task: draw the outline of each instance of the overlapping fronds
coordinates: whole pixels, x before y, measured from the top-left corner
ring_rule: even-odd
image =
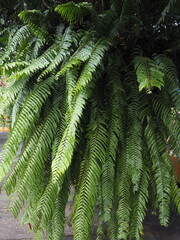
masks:
[[[86,240],[91,238],[94,215],[98,214],[97,240],[122,240],[141,239],[145,215],[150,213],[149,206],[159,217],[160,225],[168,226],[171,206],[180,214],[180,192],[173,171],[171,160],[168,155],[171,150],[177,157],[179,153],[180,121],[179,123],[180,99],[179,72],[178,61],[179,51],[175,40],[170,38],[167,32],[176,28],[178,17],[170,14],[173,1],[164,1],[158,9],[156,1],[151,2],[157,12],[147,20],[148,8],[142,7],[142,1],[127,0],[123,1],[111,0],[113,1],[73,1],[69,2],[61,1],[61,5],[56,6],[56,2],[43,1],[43,7],[37,3],[38,9],[33,9],[33,1],[19,14],[20,20],[14,25],[10,19],[11,27],[1,33],[0,46],[0,115],[9,112],[11,123],[11,131],[0,155],[0,178],[10,199],[9,207],[16,218],[23,210],[22,224],[28,223],[35,233],[35,237],[40,240],[46,237],[51,240],[63,240],[66,220],[71,224],[75,240]],[[153,24],[163,17],[164,25],[166,17],[171,18],[166,27],[159,28]],[[73,201],[68,217],[66,210],[69,195]],[[22,144],[20,156],[16,156],[18,148]],[[169,42],[173,42],[169,50],[168,46]],[[167,6],[163,14],[161,9]]]

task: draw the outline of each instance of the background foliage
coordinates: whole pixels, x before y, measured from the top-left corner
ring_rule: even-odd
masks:
[[[2,116],[8,108],[11,114],[11,131],[0,155],[0,181],[9,173],[3,184],[11,200],[9,206],[16,218],[23,206],[26,206],[22,219],[23,223],[30,223],[38,239],[42,239],[44,232],[50,240],[62,239],[64,232],[65,210],[71,186],[75,186],[75,193],[72,205],[72,213],[69,221],[73,224],[74,240],[86,240],[91,238],[91,230],[95,208],[98,202],[99,224],[97,231],[97,240],[107,237],[111,240],[124,239],[140,239],[143,227],[142,223],[148,210],[157,215],[161,225],[168,226],[171,207],[180,214],[180,192],[175,179],[168,153],[172,149],[177,156],[179,152],[178,145],[180,133],[179,116],[180,107],[179,68],[178,62],[180,55],[179,25],[180,3],[174,0],[148,1],[135,0],[86,1],[31,1],[13,0],[0,3],[1,18],[0,23],[0,66],[1,82],[0,109]],[[22,152],[14,166],[13,164],[19,144],[23,141]]]

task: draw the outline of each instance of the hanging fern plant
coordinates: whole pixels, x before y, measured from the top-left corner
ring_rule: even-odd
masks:
[[[178,35],[180,22],[177,14],[180,10],[178,1],[154,1],[151,6],[157,9],[150,21],[146,19],[149,13],[145,2],[130,0],[120,1],[112,0],[110,1],[77,1],[69,2],[53,1],[50,7],[46,2],[36,10],[28,10],[28,6],[18,14],[22,21],[12,22],[16,28],[8,27],[0,34],[0,42],[6,39],[0,53],[0,73],[2,77],[6,76],[6,87],[1,87],[0,105],[1,115],[8,108],[12,109],[12,124],[11,131],[0,155],[0,178],[11,200],[9,206],[15,217],[25,208],[23,216],[23,223],[29,223],[36,235],[37,239],[41,239],[45,231],[48,239],[59,240],[64,237],[65,210],[72,185],[75,190],[70,219],[75,240],[90,240],[95,208],[98,202],[99,216],[99,224],[97,230],[97,240],[107,238],[111,240],[140,239],[143,228],[143,221],[148,210],[157,213],[161,225],[168,226],[171,206],[180,214],[180,191],[176,182],[168,152],[172,148],[177,155],[180,132],[179,118],[180,102],[179,69],[177,65],[177,57],[180,53],[178,40],[172,39],[167,29],[173,29],[173,34]],[[23,147],[14,166],[18,148],[23,140]]]

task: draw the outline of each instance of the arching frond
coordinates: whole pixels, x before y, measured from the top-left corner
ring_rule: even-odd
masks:
[[[71,2],[65,3],[58,6],[55,9],[58,13],[68,21],[71,23],[75,23],[81,20],[82,20],[83,16],[90,15],[94,16],[95,14],[95,12],[91,3],[86,2],[78,3],[77,4],[72,1]]]
[[[89,59],[85,65],[78,80],[73,92],[76,93],[83,89],[90,81],[93,77],[93,74],[102,60],[106,51],[107,51],[111,43],[109,39],[105,38],[101,38],[103,39],[98,40],[96,44],[92,50],[91,55]]]
[[[62,35],[62,39],[58,40],[58,44],[56,56],[55,55],[53,60],[48,63],[50,63],[48,67],[42,72],[39,78],[39,79],[47,74],[51,72],[67,57],[70,52],[69,53],[69,49],[72,43],[72,36],[71,38],[72,33],[70,28],[67,28],[63,36]]]

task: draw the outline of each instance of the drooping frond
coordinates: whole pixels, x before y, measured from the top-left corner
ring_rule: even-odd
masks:
[[[178,188],[176,180],[174,176],[172,177],[171,190],[172,198],[174,202],[177,209],[177,212],[180,213],[180,189]]]
[[[108,88],[109,94],[107,101],[108,101],[107,106],[108,104],[109,126],[108,147],[104,163],[102,167],[102,194],[103,202],[102,200],[104,220],[110,222],[111,216],[111,211],[113,204],[114,192],[115,166],[116,158],[118,143],[122,134],[122,108],[123,104],[121,101],[123,94],[123,89],[121,89],[119,76],[115,74],[119,71],[119,65],[117,55],[110,64],[108,70],[108,76],[110,80]]]
[[[39,79],[47,74],[51,72],[67,57],[68,57],[68,52],[69,54],[70,49],[69,49],[72,43],[72,32],[70,28],[67,28],[65,32],[62,37],[62,39],[58,39],[57,43],[58,45],[56,54],[52,60],[53,61],[49,61],[49,65],[48,66],[41,74],[39,78]],[[52,49],[55,50],[55,48]],[[37,64],[38,66],[38,63]]]
[[[92,39],[94,34],[92,33],[94,32],[89,32],[91,33],[87,33],[82,39],[77,50],[74,53],[67,62],[57,74],[56,77],[57,78],[61,75],[62,75],[70,69],[74,67],[78,67],[82,64],[81,63],[85,62],[90,58],[92,50],[95,44]]]
[[[43,127],[40,134],[37,143],[36,141],[36,146],[33,147],[33,153],[31,152],[28,158],[28,164],[27,161],[27,156],[26,159],[26,165],[22,166],[24,171],[23,175],[18,180],[16,187],[15,194],[18,198],[17,200],[14,200],[10,207],[15,216],[18,212],[18,207],[24,204],[24,200],[27,199],[29,189],[31,189],[32,184],[41,173],[44,164],[43,163],[48,156],[53,139],[57,128],[57,126],[59,119],[59,114],[58,106],[54,106],[56,107],[52,107],[52,109],[49,114],[45,120]]]
[[[127,147],[125,144],[125,150],[121,152],[121,153],[118,157],[118,169],[117,180],[119,185],[117,191],[118,189],[118,207],[116,215],[117,215],[118,229],[117,238],[120,239],[127,239],[128,233],[129,233],[130,217],[131,206],[130,205],[130,195],[131,189],[130,178],[128,174],[127,164],[128,160],[127,153]]]
[[[128,97],[129,108],[128,106],[129,112],[128,117],[129,117],[128,121],[127,142],[127,160],[128,158],[127,164],[128,172],[131,177],[133,185],[134,185],[132,190],[137,191],[139,187],[140,176],[141,178],[142,164],[143,161],[142,156],[142,125],[141,120],[139,117],[139,104],[140,106],[138,95],[138,88],[137,84],[132,84],[132,86],[130,86],[131,90],[131,94]],[[131,81],[131,78],[133,78],[130,73],[130,76],[127,76],[127,80]]]
[[[100,112],[95,105],[92,115],[91,120],[89,127],[89,131],[88,136],[90,146],[89,147],[89,153],[86,160],[87,164],[83,176],[81,180],[82,181],[80,189],[76,197],[75,209],[74,218],[74,239],[87,239],[89,236],[92,223],[92,218],[97,198],[98,191],[97,186],[100,179],[101,169],[105,158],[105,154],[107,145],[107,132],[105,128],[105,122],[102,122],[102,117],[100,120]],[[93,131],[90,130],[93,129]]]
[[[38,229],[39,228],[41,223],[45,223],[48,222],[48,218],[52,216],[52,210],[54,206],[54,202],[53,199],[56,198],[62,186],[64,175],[69,167],[71,163],[71,162],[75,140],[76,127],[79,121],[82,114],[82,112],[86,102],[85,101],[88,97],[88,92],[85,88],[85,90],[79,93],[76,98],[76,102],[70,115],[68,121],[67,126],[64,132],[59,146],[55,157],[52,162],[52,175],[51,180],[48,185],[42,197],[38,207],[37,209],[37,213],[38,219],[36,225],[36,229]]]
[[[133,208],[131,221],[130,234],[129,233],[130,238],[140,239],[140,234],[142,233],[143,227],[142,223],[144,219],[146,212],[147,208],[148,196],[148,190],[149,180],[148,171],[143,169],[140,181],[140,184],[138,192],[135,194],[135,198],[133,200]]]
[[[58,197],[57,198],[55,204],[55,209],[54,214],[52,218],[52,234],[50,238],[50,239],[54,240],[58,240],[63,238],[64,234],[65,215],[65,208],[68,200],[69,190],[69,185],[70,183],[68,175],[65,178],[63,185]]]
[[[159,147],[161,147],[161,141],[159,138],[158,134],[155,133],[155,130],[152,122],[149,120],[148,124],[146,128],[145,135],[149,150],[151,155],[152,163],[152,167],[154,174],[154,180],[156,184],[157,202],[158,200],[159,206],[159,216],[160,222],[163,226],[167,226],[169,219],[169,214],[170,194],[170,187],[171,181],[170,172],[169,168],[170,168],[169,164],[167,164],[161,156]]]
[[[106,51],[108,50],[109,46],[111,43],[109,39],[103,38],[101,39],[99,39],[96,44],[92,50],[91,55],[89,59],[85,65],[77,82],[73,91],[75,93],[79,92],[80,91],[86,87],[86,86],[90,81],[93,77],[93,74],[102,60]]]
[[[29,97],[24,105],[12,131],[8,140],[4,146],[0,156],[1,161],[0,162],[1,170],[0,175],[0,179],[2,180],[9,170],[10,167],[13,160],[16,155],[16,152],[21,141],[26,135],[28,131],[32,126],[34,124],[44,102],[47,98],[50,93],[50,89],[52,81],[52,79],[50,78],[43,82],[38,86],[36,87]]]
[[[22,79],[24,78],[21,79],[13,84],[14,85],[7,86],[6,89],[5,94],[4,92],[3,97],[0,104],[1,104],[0,107],[0,114],[3,114],[6,108],[8,108],[15,100],[20,92],[21,92],[24,85],[26,81],[26,79]]]
[[[178,79],[178,73],[176,69],[176,67],[171,59],[164,55],[158,55],[154,57],[156,61],[162,70],[165,75],[164,76],[164,81],[166,89],[168,92],[172,100],[176,111],[179,112],[180,108],[180,87]]]
[[[5,182],[5,186],[4,184],[7,194],[10,195],[13,191],[14,193],[14,189],[18,181],[18,179],[21,179],[23,175],[28,163],[27,161],[27,157],[29,158],[33,151],[38,141],[40,134],[42,130],[42,124],[36,128],[36,130],[31,137],[27,143],[27,147],[24,147],[24,149],[15,166],[12,172]],[[18,176],[17,174],[18,172]]]

